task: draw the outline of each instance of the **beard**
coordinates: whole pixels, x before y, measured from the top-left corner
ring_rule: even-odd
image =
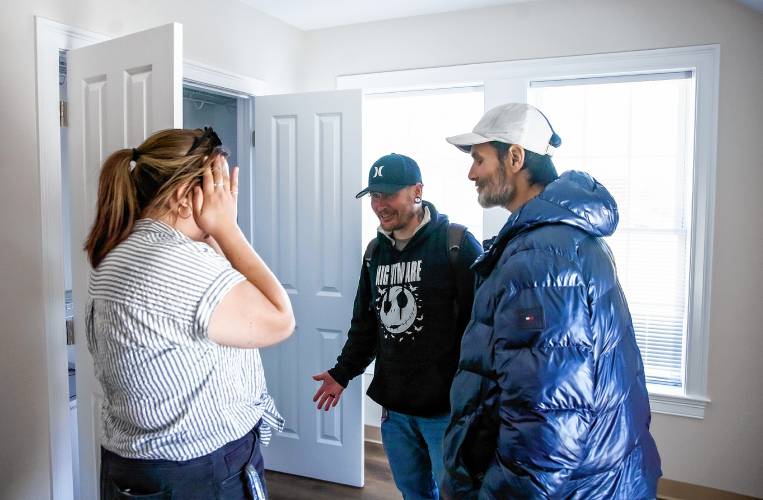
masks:
[[[478,202],[484,208],[489,208],[499,206],[506,207],[512,200],[514,196],[514,185],[508,181],[505,164],[501,160],[499,167],[495,173],[478,184]]]
[[[390,214],[394,216],[394,219],[388,223],[389,225],[385,227],[385,225],[381,220],[380,214],[376,214],[378,215],[380,224],[385,231],[392,232],[399,231],[407,227],[411,220],[416,216],[416,212],[414,210],[407,211],[397,211]]]

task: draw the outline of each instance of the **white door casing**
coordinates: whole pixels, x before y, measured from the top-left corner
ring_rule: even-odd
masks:
[[[353,197],[361,188],[361,119],[362,95],[360,90],[256,97],[255,128],[257,135],[253,181],[254,205],[254,245],[288,291],[295,312],[297,328],[293,336],[279,346],[261,350],[270,392],[286,421],[285,429],[263,451],[268,469],[361,487],[364,481],[363,418],[362,376],[351,382],[337,407],[328,412],[317,410],[311,399],[318,386],[310,377],[332,367],[346,339],[361,265],[361,202]]]
[[[70,114],[69,118],[70,138],[73,297],[75,306],[75,330],[78,334],[76,375],[78,406],[79,450],[81,499],[98,499],[98,469],[100,450],[102,390],[94,377],[92,360],[85,339],[85,308],[90,267],[82,247],[95,215],[98,178],[102,162],[116,149],[136,147],[155,130],[182,127],[182,26],[174,23],[70,51],[68,58]]]

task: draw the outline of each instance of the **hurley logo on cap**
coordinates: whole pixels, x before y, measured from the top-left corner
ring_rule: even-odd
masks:
[[[356,194],[357,199],[370,192],[377,192],[390,194],[396,192],[405,187],[417,184],[422,182],[420,169],[415,161],[409,157],[395,153],[391,153],[380,158],[373,164],[369,172],[368,179],[368,187]]]

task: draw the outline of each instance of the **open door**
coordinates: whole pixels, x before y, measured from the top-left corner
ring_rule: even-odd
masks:
[[[311,376],[332,367],[346,339],[362,260],[360,202],[353,197],[361,188],[361,117],[362,95],[360,90],[260,97],[255,98],[255,129],[257,138],[253,179],[254,207],[254,246],[278,277],[290,295],[296,318],[297,330],[285,343],[261,351],[270,392],[286,422],[284,432],[274,436],[269,446],[263,450],[267,469],[361,487],[364,481],[363,416],[362,379],[354,380],[344,392],[340,404],[329,412],[317,410],[311,399],[317,387]]]
[[[161,129],[182,127],[182,26],[176,23],[73,50],[69,53],[70,138],[73,299],[75,307],[74,321],[77,338],[77,381],[80,484],[80,499],[96,500],[98,496],[98,469],[100,450],[102,388],[94,377],[92,361],[85,338],[85,308],[90,267],[82,248],[88,230],[94,219],[99,169],[106,156],[117,149],[138,146],[149,134]]]

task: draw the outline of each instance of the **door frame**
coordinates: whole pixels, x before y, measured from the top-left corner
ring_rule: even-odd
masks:
[[[54,500],[69,500],[73,498],[72,447],[68,418],[69,412],[67,365],[67,349],[63,326],[64,312],[64,282],[62,198],[60,126],[58,119],[59,93],[59,51],[76,49],[113,38],[106,35],[73,27],[35,15],[36,52],[35,56],[38,152],[40,195],[42,295],[41,299],[46,357],[45,369],[47,379],[50,458],[50,498]],[[252,167],[251,140],[250,131],[253,125],[250,106],[246,104],[250,97],[269,93],[269,86],[263,81],[219,69],[205,64],[184,60],[183,70],[184,84],[237,97],[239,101],[237,121],[239,126],[238,146],[240,163]],[[251,220],[244,220],[244,231],[251,235]],[[81,332],[77,332],[81,341],[85,338]],[[251,204],[251,197],[243,203]]]

